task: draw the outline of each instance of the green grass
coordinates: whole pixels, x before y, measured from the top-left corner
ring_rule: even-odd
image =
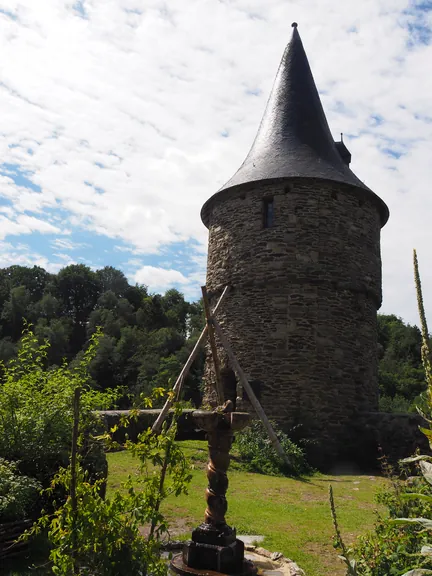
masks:
[[[333,533],[328,501],[328,484],[332,484],[342,534],[347,544],[352,543],[356,536],[365,532],[373,526],[377,506],[374,499],[377,489],[385,484],[385,480],[379,477],[366,475],[354,476],[343,475],[333,476],[317,474],[304,480],[265,476],[244,471],[238,463],[233,462],[229,472],[228,510],[227,519],[229,524],[236,527],[239,534],[261,534],[266,536],[262,546],[272,551],[278,551],[297,562],[305,571],[308,576],[341,576],[346,573],[332,545]],[[186,454],[194,465],[193,476],[188,495],[169,499],[163,506],[176,538],[180,536],[186,537],[193,527],[202,522],[205,508],[204,491],[207,483],[204,468],[207,457],[206,442],[181,442]],[[138,465],[128,452],[108,453],[109,470],[108,493],[121,487],[128,474],[136,473]]]

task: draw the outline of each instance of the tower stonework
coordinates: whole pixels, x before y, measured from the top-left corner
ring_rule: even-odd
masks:
[[[343,458],[353,435],[353,425],[360,414],[378,411],[377,352],[377,312],[382,300],[381,281],[380,231],[388,218],[388,209],[382,200],[361,182],[348,167],[351,157],[343,142],[333,141],[296,25],[285,52],[255,141],[243,165],[230,181],[203,205],[202,218],[209,231],[207,289],[213,306],[227,284],[231,290],[218,315],[218,319],[238,359],[267,415],[287,430],[301,423],[301,434],[315,439],[315,461]],[[224,350],[219,346],[225,395],[234,400],[242,393]],[[208,400],[214,373],[209,350],[204,371]]]

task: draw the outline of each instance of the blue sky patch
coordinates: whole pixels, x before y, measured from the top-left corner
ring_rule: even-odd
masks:
[[[20,186],[28,188],[36,192],[41,192],[41,188],[37,185],[31,180],[31,173],[27,171],[22,170],[19,165],[13,164],[4,163],[0,165],[0,174],[11,178],[17,186]]]

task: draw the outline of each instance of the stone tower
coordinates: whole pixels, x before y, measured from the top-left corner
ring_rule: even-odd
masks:
[[[380,230],[390,216],[386,204],[349,170],[351,155],[343,142],[333,140],[295,22],[292,37],[284,53],[260,127],[249,154],[236,174],[203,205],[201,216],[209,231],[207,286],[213,305],[227,283],[233,288],[217,316],[268,417],[275,420],[286,430],[301,423],[301,435],[315,438],[315,462],[346,457],[344,452],[354,434],[353,427],[363,412],[378,410],[377,357],[377,313],[382,301],[381,279]],[[220,348],[223,384],[227,398],[245,397],[224,353]],[[214,377],[211,359],[208,355],[205,372],[207,386]]]

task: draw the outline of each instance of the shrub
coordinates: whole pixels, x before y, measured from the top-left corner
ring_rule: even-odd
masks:
[[[432,569],[432,556],[426,556],[422,557],[418,554],[422,546],[427,544],[428,536],[420,524],[411,524],[404,527],[394,521],[401,517],[408,517],[413,518],[432,515],[432,505],[427,499],[432,494],[431,486],[421,477],[411,477],[405,481],[392,477],[391,487],[384,490],[377,495],[377,501],[385,506],[387,511],[386,515],[379,515],[373,531],[359,538],[352,552],[357,559],[358,573],[367,576],[399,576],[411,568],[413,563],[417,562],[419,568]]]
[[[67,466],[71,443],[72,421],[72,399],[74,390],[78,386],[83,387],[82,404],[83,429],[85,433],[86,450],[94,468],[103,467],[105,460],[91,439],[91,431],[96,429],[98,423],[92,411],[109,407],[117,397],[115,393],[100,393],[91,389],[89,383],[88,366],[96,351],[99,333],[93,337],[91,344],[80,363],[70,370],[66,365],[59,368],[45,369],[45,362],[48,348],[48,344],[40,345],[30,328],[26,328],[20,343],[19,355],[6,365],[0,363],[2,374],[0,380],[0,457],[12,461],[17,461],[19,470],[23,474],[36,478],[47,487],[51,478],[61,466]]]
[[[35,479],[24,476],[20,476],[17,471],[17,465],[0,458],[0,523],[2,523],[31,518],[36,511],[39,498],[39,493],[42,488],[41,484]]]
[[[353,551],[345,548],[339,536],[334,505],[330,496],[330,504],[336,530],[336,547],[343,552],[342,559],[348,567],[348,574],[367,576],[421,576],[432,573],[432,539],[430,535],[432,528],[432,457],[428,455],[418,455],[401,461],[405,464],[417,463],[420,473],[419,477],[411,478],[404,482],[392,478],[392,489],[379,495],[379,501],[387,507],[389,517],[379,517],[373,531],[360,538]],[[422,342],[421,354],[427,387],[427,391],[422,397],[422,406],[417,408],[420,414],[424,417],[427,427],[421,429],[427,438],[432,449],[432,354],[428,329],[425,314],[416,252],[414,250],[414,272],[419,312],[421,322]],[[359,560],[351,559],[353,553]]]
[[[69,494],[65,502],[52,513],[44,515],[26,536],[34,535],[46,530],[51,547],[50,557],[53,573],[63,576],[78,574],[82,576],[142,576],[149,574],[156,576],[166,576],[167,566],[160,553],[160,537],[168,531],[166,519],[159,509],[162,501],[171,494],[178,495],[187,492],[187,486],[191,479],[190,467],[176,441],[176,419],[181,411],[176,406],[173,423],[169,428],[165,422],[160,434],[155,434],[149,429],[139,436],[137,443],[126,442],[126,448],[140,460],[142,475],[134,479],[138,484],[136,488],[130,475],[123,493],[117,491],[110,498],[104,499],[100,497],[99,482],[92,484],[87,481],[87,476],[77,460],[77,442],[73,441],[71,464],[68,469],[61,469],[45,492],[54,493],[59,490]],[[79,422],[79,390],[75,402],[75,432]],[[149,535],[145,538],[139,529],[143,526],[150,526]],[[150,406],[154,399],[147,399]],[[105,439],[110,440],[108,433]]]
[[[51,547],[50,558],[52,565],[52,572],[60,576],[70,576],[75,573],[84,576],[145,576],[148,570],[156,576],[162,575],[166,572],[160,558],[157,543],[152,540],[146,540],[140,533],[140,526],[145,518],[146,502],[142,493],[134,491],[131,485],[126,495],[116,492],[112,498],[102,499],[99,494],[98,482],[90,485],[82,468],[78,466],[77,473],[76,496],[79,503],[75,514],[71,497],[51,515],[43,516],[29,534],[33,535],[46,530]],[[70,490],[71,478],[70,469],[61,469],[54,479],[50,490]]]
[[[286,454],[290,460],[291,466],[288,466],[280,457],[275,450],[262,423],[255,419],[248,428],[236,435],[234,447],[236,448],[242,460],[250,471],[258,472],[264,474],[277,476],[280,475],[298,475],[311,472],[311,469],[306,460],[304,450],[296,444],[272,422],[272,425]]]

